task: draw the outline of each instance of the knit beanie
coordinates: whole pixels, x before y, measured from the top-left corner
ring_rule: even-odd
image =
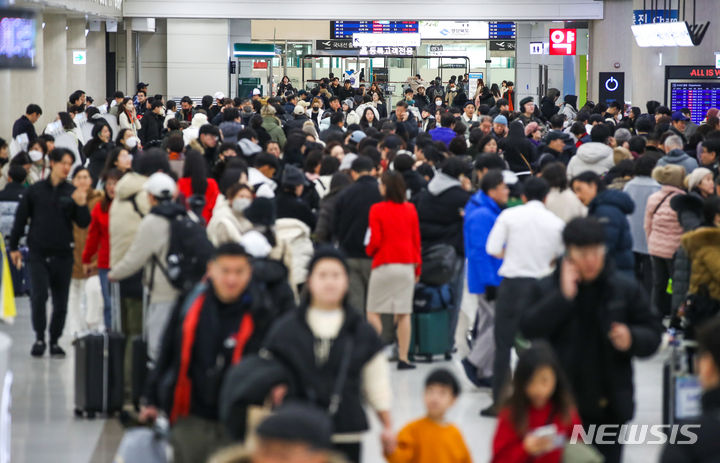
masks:
[[[709,169],[702,167],[693,170],[685,179],[686,184],[688,191],[691,191],[700,184],[701,181],[708,175],[713,176],[713,172]]]
[[[668,185],[683,189],[684,187],[685,169],[681,166],[673,164],[669,164],[664,166],[655,167],[652,172],[652,178],[662,185]]]

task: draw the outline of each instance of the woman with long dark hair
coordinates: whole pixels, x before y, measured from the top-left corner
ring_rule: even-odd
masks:
[[[370,240],[366,247],[366,252],[373,260],[369,282],[367,302],[368,320],[380,334],[382,330],[381,314],[392,314],[397,327],[398,349],[398,369],[402,370],[415,368],[409,362],[408,357],[411,332],[410,314],[412,313],[414,287],[419,278],[421,267],[421,254],[420,231],[418,216],[414,205],[406,201],[406,185],[401,172],[386,171],[381,178],[380,191],[385,200],[372,206],[369,213]]]
[[[295,90],[290,81],[289,77],[286,75],[284,76],[283,76],[281,81],[279,85],[278,86],[277,96],[279,97],[283,97],[286,93],[286,92],[290,91],[294,92]]]
[[[503,151],[503,155],[511,170],[520,176],[529,176],[533,174],[532,166],[534,165],[537,156],[535,147],[525,135],[523,123],[518,120],[514,120],[510,125],[507,137],[502,139],[498,142],[498,148]]]
[[[493,83],[490,88],[490,92],[495,102],[503,97],[499,87],[496,83]]]
[[[210,221],[219,192],[218,184],[213,178],[208,178],[206,161],[199,152],[191,149],[187,151],[183,171],[183,176],[178,180],[177,184],[179,192],[183,194],[187,203],[186,208],[200,214],[204,220],[206,225]],[[200,207],[201,202],[203,207]]]
[[[112,130],[107,122],[97,122],[92,129],[92,139],[85,145],[84,150],[85,158],[89,160],[88,168],[90,172],[93,182],[93,187],[95,187],[100,179],[108,157],[114,148],[114,144],[112,141]]]
[[[367,129],[369,127],[373,127],[379,130],[381,129],[381,125],[379,121],[375,116],[375,111],[370,107],[366,107],[363,112],[362,116],[360,120],[360,125],[363,129]]]
[[[135,137],[141,128],[141,124],[137,116],[135,107],[131,98],[127,97],[122,100],[118,114],[118,124],[121,129],[130,129]]]
[[[388,364],[382,349],[382,341],[370,324],[347,301],[349,282],[347,263],[339,251],[330,246],[320,246],[310,262],[306,290],[299,308],[285,315],[277,321],[265,342],[265,348],[295,373],[298,387],[291,398],[312,403],[328,412],[334,422],[334,447],[353,463],[360,462],[362,435],[369,427],[363,404],[364,398],[377,414],[383,426],[381,438],[386,455],[394,450],[395,440],[391,425],[390,408],[391,402]]]
[[[132,170],[133,155],[128,152],[128,150],[123,147],[117,147],[116,145],[107,157],[103,171],[102,177],[103,176],[112,169],[117,169],[124,173],[126,173]]]

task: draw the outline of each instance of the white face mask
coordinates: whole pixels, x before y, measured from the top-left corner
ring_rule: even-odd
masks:
[[[138,141],[136,137],[131,137],[127,139],[125,143],[128,148],[132,149],[136,147],[138,143]]]
[[[436,106],[440,106],[442,105],[442,101],[440,100],[436,100],[435,102]]]
[[[43,157],[43,155],[42,151],[36,150],[32,150],[28,152],[30,159],[31,157],[32,162],[36,162],[40,161]]]
[[[249,207],[252,202],[252,200],[248,198],[239,197],[241,198],[237,198],[232,201],[232,207],[233,211],[237,213],[241,213],[246,209]]]

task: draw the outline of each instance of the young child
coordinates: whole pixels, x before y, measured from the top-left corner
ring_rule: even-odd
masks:
[[[445,413],[452,407],[460,393],[459,383],[452,373],[444,369],[437,369],[428,376],[425,383],[424,401],[427,411],[426,417],[410,423],[403,428],[398,434],[396,450],[391,454],[385,456],[389,463],[470,463],[472,460],[461,433],[457,427],[445,421]]]
[[[564,444],[571,435],[574,425],[581,425],[580,419],[575,407],[568,384],[551,348],[547,344],[542,343],[534,345],[520,356],[514,376],[512,394],[500,412],[494,441],[492,462],[513,463],[560,463]]]

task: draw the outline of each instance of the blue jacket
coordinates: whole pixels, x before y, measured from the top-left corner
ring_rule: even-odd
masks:
[[[473,294],[484,294],[486,286],[499,286],[502,279],[497,273],[503,261],[487,254],[486,249],[487,238],[501,210],[500,206],[491,198],[479,190],[470,200],[465,208],[464,234],[465,242],[465,253],[467,260],[467,275],[469,292]]]
[[[617,269],[624,272],[634,272],[633,241],[627,216],[635,210],[635,204],[629,195],[623,192],[615,190],[605,190],[597,195],[590,204],[588,208],[588,214],[598,219],[604,226],[607,254],[614,262]]]
[[[439,141],[443,142],[447,147],[449,144],[458,134],[452,129],[447,127],[438,127],[433,129],[428,132],[434,141]]]

